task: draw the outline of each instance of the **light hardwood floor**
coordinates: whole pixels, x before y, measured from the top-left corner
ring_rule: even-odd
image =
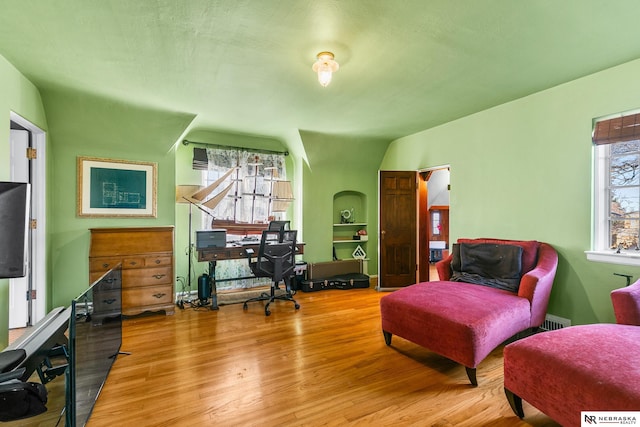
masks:
[[[132,354],[119,356],[112,369],[89,422],[88,427],[115,426],[321,426],[363,425],[387,426],[558,426],[554,422],[525,402],[525,420],[519,420],[510,410],[502,388],[502,346],[478,366],[478,388],[470,385],[463,367],[396,336],[391,347],[386,347],[380,328],[379,299],[386,294],[370,289],[345,291],[335,290],[296,295],[302,307],[296,312],[291,303],[276,302],[270,317],[265,317],[262,303],[254,303],[244,312],[241,304],[222,306],[219,311],[186,309],[177,311],[174,316],[155,315],[125,320],[122,350]],[[50,410],[48,422],[21,425],[55,425],[57,410]]]

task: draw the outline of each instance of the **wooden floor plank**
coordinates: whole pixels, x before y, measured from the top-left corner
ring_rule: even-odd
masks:
[[[380,328],[379,299],[386,294],[370,289],[299,293],[296,297],[302,307],[297,312],[291,303],[276,302],[269,317],[264,316],[263,303],[252,303],[245,312],[240,304],[222,306],[219,311],[186,309],[177,311],[174,316],[153,315],[124,321],[122,349],[132,354],[118,356],[90,419],[88,427],[119,426],[344,426],[392,425],[397,426],[519,426],[556,427],[555,423],[525,402],[525,420],[519,420],[510,409],[502,388],[502,346],[495,350],[478,367],[478,388],[469,384],[464,367],[395,336],[391,347],[386,346]]]

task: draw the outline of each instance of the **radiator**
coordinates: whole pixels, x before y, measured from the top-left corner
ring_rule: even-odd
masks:
[[[566,327],[571,326],[571,320],[557,316],[549,314],[547,314],[543,323],[540,328],[547,331],[560,329]]]

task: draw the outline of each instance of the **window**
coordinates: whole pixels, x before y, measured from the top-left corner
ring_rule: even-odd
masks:
[[[435,210],[437,211],[432,211],[432,235],[435,236],[439,236],[440,234],[441,227],[440,218],[440,211]]]
[[[595,145],[594,222],[593,250],[587,252],[588,259],[592,260],[640,266],[640,114],[629,114],[597,121],[594,130],[593,141]]]
[[[286,181],[285,154],[265,151],[219,146],[219,148],[194,148],[193,169],[202,171],[202,183],[207,187],[222,180],[202,204],[215,216],[213,227],[227,229],[227,241],[239,240],[247,234],[257,234],[267,227],[268,221],[281,212],[285,211],[292,199],[290,185],[287,192],[280,191],[285,183],[290,184]],[[242,289],[268,285],[268,279],[254,277],[245,258],[218,263],[216,270],[217,290]],[[202,213],[202,229],[212,228],[212,218]],[[215,197],[221,194],[219,202]]]
[[[283,199],[277,194],[283,182],[286,182],[285,155],[278,153],[267,153],[242,149],[226,148],[194,148],[194,169],[203,169],[203,182],[205,186],[209,186],[233,169],[232,173],[225,178],[213,192],[212,197],[228,189],[228,193],[211,209],[216,220],[229,221],[238,224],[265,224],[272,220]],[[210,225],[211,221],[204,220]]]

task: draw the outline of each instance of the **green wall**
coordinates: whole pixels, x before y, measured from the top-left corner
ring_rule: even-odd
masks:
[[[88,261],[90,228],[102,227],[149,226],[174,225],[175,174],[174,145],[192,120],[194,115],[154,110],[129,104],[125,104],[86,93],[62,91],[43,91],[43,100],[50,122],[49,136],[50,142],[51,179],[47,186],[52,200],[48,207],[51,213],[49,228],[51,245],[50,256],[52,284],[52,306],[67,305],[89,285]],[[101,158],[151,162],[157,163],[157,218],[89,218],[76,216],[77,156],[88,156]]]
[[[322,262],[332,260],[333,223],[337,221],[338,215],[334,208],[334,195],[343,192],[357,192],[365,195],[366,205],[366,212],[355,212],[355,218],[360,223],[363,214],[368,225],[369,241],[363,246],[369,259],[368,274],[377,274],[377,231],[378,215],[377,208],[378,176],[377,171],[388,145],[388,141],[365,138],[346,137],[302,131],[300,133],[307,155],[308,161],[303,168],[303,187],[304,201],[302,218],[306,245],[305,252],[305,262]]]
[[[571,319],[574,324],[614,321],[609,292],[626,284],[624,278],[613,276],[614,272],[633,275],[635,281],[640,275],[640,268],[587,261],[584,251],[589,250],[591,241],[592,153],[591,135],[593,118],[617,112],[638,108],[640,104],[640,61],[634,61],[611,69],[394,141],[385,156],[380,168],[410,170],[445,164],[451,164],[451,194],[450,233],[452,241],[460,237],[491,237],[540,240],[552,244],[559,253],[559,266],[549,308],[550,313]]]
[[[37,126],[43,130],[47,130],[47,123],[41,98],[37,88],[32,84],[17,70],[0,55],[0,110],[5,124],[0,126],[0,180],[10,180],[9,164],[10,160],[9,135],[10,112],[13,111]],[[9,281],[5,279],[0,279],[0,348],[4,348],[8,342],[8,323]]]

